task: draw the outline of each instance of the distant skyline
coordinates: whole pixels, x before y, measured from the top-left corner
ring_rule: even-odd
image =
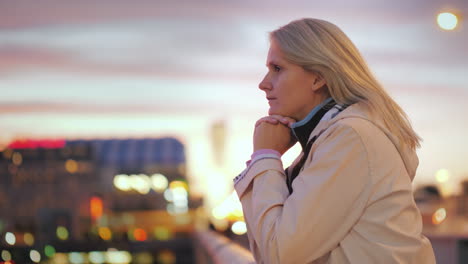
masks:
[[[268,32],[294,19],[308,16],[326,19],[337,24],[355,43],[367,60],[371,69],[393,97],[403,106],[424,141],[419,151],[420,165],[416,182],[434,182],[434,175],[441,168],[451,172],[451,184],[455,185],[464,177],[468,177],[468,145],[466,138],[468,127],[464,114],[468,112],[468,77],[468,37],[466,23],[462,20],[458,30],[447,32],[437,28],[435,19],[437,12],[451,9],[467,17],[468,1],[450,1],[425,0],[407,1],[287,1],[186,1],[170,2],[142,0],[131,1],[115,0],[67,2],[52,0],[30,1],[0,1],[0,143],[19,137],[125,137],[175,135],[186,142],[194,181],[203,182],[197,186],[202,192],[218,174],[223,174],[225,193],[230,187],[228,180],[241,168],[250,154],[253,123],[268,111],[265,95],[256,87],[266,71],[265,60],[268,48]],[[211,159],[209,129],[216,120],[224,120],[227,126],[226,168],[218,168]],[[200,152],[208,158],[202,160]]]

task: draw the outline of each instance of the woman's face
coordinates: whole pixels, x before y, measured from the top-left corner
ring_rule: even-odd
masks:
[[[287,62],[277,44],[272,39],[267,59],[267,65],[268,71],[264,78],[259,84],[259,88],[266,93],[266,97],[270,106],[269,111],[269,115],[280,115],[290,117],[299,121],[307,116],[310,111],[328,97],[321,88],[325,83],[325,81],[312,72],[306,70],[300,66]]]

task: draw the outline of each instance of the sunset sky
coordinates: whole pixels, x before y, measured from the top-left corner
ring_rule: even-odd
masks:
[[[110,0],[56,1],[48,0],[32,1],[0,1],[0,143],[4,144],[15,138],[34,137],[89,138],[161,136],[172,135],[186,143],[190,178],[196,191],[203,192],[217,185],[211,197],[214,204],[232,189],[231,179],[242,169],[251,152],[251,138],[254,122],[268,111],[264,93],[256,87],[266,71],[265,60],[268,48],[267,33],[296,18],[315,17],[331,21],[341,27],[359,48],[377,77],[390,93],[406,110],[415,128],[424,141],[419,151],[420,165],[415,183],[435,182],[435,173],[441,169],[447,169],[450,175],[446,188],[455,191],[460,180],[468,177],[468,103],[468,28],[462,19],[456,31],[443,31],[436,26],[437,12],[450,10],[463,17],[468,16],[468,2],[463,0],[449,1],[424,0],[290,1],[190,1]],[[224,163],[215,163],[211,137],[213,122],[224,122],[226,129]],[[291,160],[295,152],[285,158]]]

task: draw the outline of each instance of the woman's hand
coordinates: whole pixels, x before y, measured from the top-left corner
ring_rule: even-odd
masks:
[[[272,149],[278,151],[281,155],[283,154],[296,143],[296,139],[291,133],[290,127],[295,121],[294,119],[277,115],[270,115],[272,116],[267,116],[260,119],[256,122],[255,127],[254,138],[253,142],[254,146],[254,151],[262,149]]]

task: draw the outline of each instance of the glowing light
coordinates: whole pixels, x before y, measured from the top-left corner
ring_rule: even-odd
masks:
[[[444,208],[440,208],[433,214],[432,219],[433,224],[437,225],[443,222],[446,218],[446,209]]]
[[[179,188],[183,188],[187,191],[189,190],[188,187],[187,183],[182,181],[173,181],[169,184],[169,188],[172,189]]]
[[[105,254],[105,256],[106,262],[114,264],[127,264],[131,262],[132,261],[132,257],[130,253],[126,251],[107,251]]]
[[[115,187],[123,191],[127,191],[131,190],[132,187],[131,186],[130,180],[128,176],[124,174],[120,174],[115,176],[113,182]]]
[[[458,17],[454,14],[449,12],[446,12],[438,14],[437,18],[437,22],[440,28],[444,29],[445,30],[452,30],[456,28],[458,24]]]
[[[6,250],[2,250],[1,255],[1,256],[4,261],[10,261],[11,259],[11,254],[10,252]]]
[[[9,232],[6,232],[5,237],[5,241],[10,245],[14,245],[16,242],[16,237],[13,233]]]
[[[34,236],[30,233],[25,233],[23,237],[24,238],[24,242],[29,246],[32,246],[34,243]]]
[[[56,252],[54,247],[50,245],[46,245],[44,249],[45,255],[50,258],[52,258],[55,254]]]
[[[215,219],[212,221],[214,226],[217,231],[222,232],[226,231],[229,227],[229,221],[225,219]]]
[[[179,214],[184,213],[188,211],[188,197],[187,190],[181,186],[177,186],[177,187],[169,189],[171,192],[173,205],[171,204],[168,205],[168,209],[169,213],[174,214]]]
[[[111,230],[107,227],[100,227],[98,232],[100,237],[104,240],[110,240],[112,238],[112,234]]]
[[[436,180],[440,183],[444,183],[448,181],[450,177],[450,172],[446,169],[441,169],[436,172]]]
[[[78,171],[78,163],[74,160],[70,159],[65,162],[65,168],[68,172],[73,174],[74,173]]]
[[[188,206],[177,206],[173,204],[168,204],[166,207],[167,212],[172,215],[178,215],[183,214],[188,212]]]
[[[85,263],[85,256],[83,254],[76,252],[73,252],[69,253],[69,259],[70,263],[75,264],[81,264]]]
[[[62,226],[58,226],[56,230],[56,234],[59,239],[62,240],[67,240],[69,236],[69,234],[67,228],[66,228]]]
[[[13,150],[9,148],[8,148],[3,151],[3,155],[5,159],[10,159],[13,153]]]
[[[95,220],[101,217],[103,213],[103,203],[101,198],[94,196],[90,198],[90,213],[93,220]]]
[[[148,194],[152,187],[152,183],[151,179],[147,175],[141,174],[138,176],[140,177],[141,187],[138,189],[136,190],[141,194]]]
[[[243,214],[242,205],[239,200],[237,195],[234,190],[234,192],[230,193],[232,194],[226,198],[222,203],[214,208],[213,208],[212,212],[212,216],[216,219],[220,220],[223,219],[228,219],[234,221],[239,220],[243,218]]]
[[[147,252],[139,252],[141,253],[136,253],[134,256],[134,263],[143,264],[152,264],[153,262],[153,258],[151,253]]]
[[[34,262],[39,263],[41,259],[41,256],[39,252],[35,250],[31,250],[30,253],[30,259]]]
[[[171,233],[169,229],[165,227],[156,227],[154,230],[154,237],[158,240],[167,240],[171,238]]]
[[[53,262],[51,263],[58,264],[69,264],[68,258],[66,254],[64,253],[56,253],[53,258]]]
[[[147,234],[145,230],[140,228],[136,228],[133,233],[133,235],[135,239],[135,240],[140,241],[145,241],[147,238]]]
[[[21,165],[23,160],[22,157],[21,153],[17,152],[14,152],[12,156],[12,160],[13,164],[17,166]]]
[[[148,176],[142,174],[140,175],[130,175],[130,183],[132,188],[137,191],[141,194],[146,194],[150,191],[151,187],[151,181]]]
[[[157,259],[158,257],[158,263],[171,264],[177,263],[176,262],[176,257],[174,253],[172,251],[168,250],[164,250],[159,253]]]
[[[242,235],[246,233],[247,231],[246,223],[242,221],[238,221],[234,223],[231,228],[232,232],[237,235]]]
[[[158,173],[151,176],[152,186],[152,187],[156,192],[161,193],[165,191],[167,189],[168,185],[168,181],[166,177],[163,175]]]
[[[213,208],[212,213],[212,214],[215,219],[220,219],[218,220],[224,219],[226,218],[229,212],[223,208],[218,206],[218,207]]]
[[[181,187],[174,187],[176,188],[171,188],[172,193],[174,202],[175,201],[178,200],[186,200],[188,195],[188,194],[185,188]]]
[[[165,201],[171,202],[173,201],[173,197],[171,189],[166,189],[166,191],[164,193],[164,198],[167,200]]]
[[[103,252],[93,251],[88,254],[89,261],[93,264],[101,264],[105,262],[105,256]]]

